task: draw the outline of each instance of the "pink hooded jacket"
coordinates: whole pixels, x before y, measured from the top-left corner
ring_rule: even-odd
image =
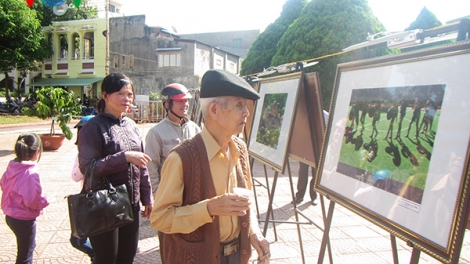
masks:
[[[3,212],[7,215],[16,219],[25,220],[31,220],[36,219],[39,215],[42,209],[50,204],[42,194],[42,188],[40,182],[40,177],[38,171],[36,162],[26,161],[19,163],[11,160],[8,166],[0,181],[0,185],[2,190],[2,198],[1,205]]]

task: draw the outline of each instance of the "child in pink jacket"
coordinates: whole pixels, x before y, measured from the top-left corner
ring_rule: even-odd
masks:
[[[40,159],[42,152],[42,145],[41,140],[37,134],[31,133],[29,134],[23,134],[18,137],[14,150],[17,157],[9,163],[7,168],[0,181],[0,185],[3,193],[2,196],[1,206],[3,211],[6,216],[6,222],[17,238],[17,256],[16,263],[32,263],[33,255],[36,244],[35,242],[36,232],[36,219],[44,208],[50,204],[42,193],[42,188],[40,182],[40,177],[37,166],[37,163]]]

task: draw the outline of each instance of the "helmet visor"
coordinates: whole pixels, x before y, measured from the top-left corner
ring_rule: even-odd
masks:
[[[189,93],[185,93],[187,94],[179,94],[171,96],[170,95],[170,99],[175,100],[187,99],[192,98],[191,94]]]

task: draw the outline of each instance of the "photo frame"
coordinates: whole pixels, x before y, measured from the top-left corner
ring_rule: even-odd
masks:
[[[469,173],[470,107],[468,103],[470,76],[466,65],[470,65],[470,42],[466,41],[428,49],[338,65],[330,112],[330,119],[323,144],[315,185],[317,191],[362,216],[400,238],[417,249],[427,253],[442,262],[451,263],[458,261],[469,210]]]
[[[323,112],[323,108],[319,78],[318,72],[303,73],[303,82],[299,90],[295,118],[292,129],[288,152],[289,158],[306,164],[315,168],[317,168],[317,164],[319,158],[325,130],[325,115]]]
[[[286,156],[291,134],[292,123],[294,119],[299,87],[301,83],[302,72],[290,74],[271,78],[260,79],[259,90],[260,98],[256,103],[249,139],[248,150],[252,157],[269,166],[279,172],[283,173],[285,165]]]

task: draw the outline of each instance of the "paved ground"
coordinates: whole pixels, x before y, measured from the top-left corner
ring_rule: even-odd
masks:
[[[70,194],[79,192],[80,186],[71,179],[70,173],[77,150],[73,140],[65,142],[63,146],[57,151],[44,152],[39,163],[44,191],[52,203],[38,219],[37,245],[34,258],[34,263],[90,263],[89,259],[82,253],[72,247],[69,242],[70,230],[67,207],[64,197]],[[393,263],[390,240],[388,233],[341,206],[336,204],[330,234],[333,263]],[[299,215],[299,222],[305,223],[298,226],[304,250],[300,249],[299,237],[296,224],[290,223],[277,223],[275,230],[271,223],[268,227],[267,238],[272,241],[271,248],[272,255],[271,263],[317,263],[323,233],[318,227],[308,222],[307,217],[319,226],[323,226],[321,206],[311,206],[307,194],[305,198],[305,202],[299,205],[298,209],[305,217]],[[292,198],[289,177],[281,175],[278,180],[273,203],[275,219],[282,222],[292,222],[296,219],[293,206],[290,202]],[[159,254],[159,246],[155,231],[150,227],[147,219],[141,222],[139,250],[134,263],[160,263]],[[15,127],[7,129],[0,125],[0,170],[2,174],[8,163],[14,156],[12,148],[19,133],[26,131],[40,132],[47,130],[47,126],[32,125],[25,128]],[[5,223],[3,212],[0,212],[0,263],[14,263],[16,252],[16,244],[15,237]],[[268,207],[267,188],[256,186],[259,211],[263,220]],[[411,250],[402,240],[397,240],[398,252],[400,264],[410,262]],[[470,263],[470,235],[467,231],[459,263]],[[255,179],[266,185],[264,170],[262,165],[256,162],[253,170]],[[297,177],[298,165],[295,161],[290,163],[293,178],[294,190]],[[421,253],[420,263],[440,263],[428,255]],[[144,136],[153,124],[141,124],[141,131]],[[272,186],[274,173],[268,170],[268,185]],[[328,256],[323,263],[329,263]],[[325,198],[325,207],[329,201]]]

